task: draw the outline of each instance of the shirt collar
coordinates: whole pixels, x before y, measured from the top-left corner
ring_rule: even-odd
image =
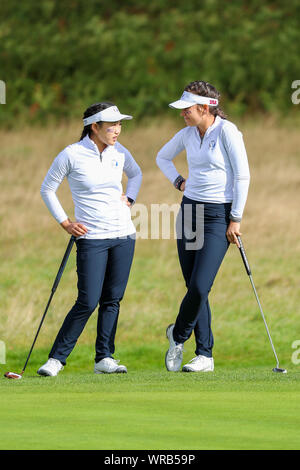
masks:
[[[90,139],[89,135],[86,135],[81,141],[84,146],[85,147],[90,149],[96,152],[98,156],[99,155],[100,155],[99,149],[98,148],[94,141],[91,139]],[[114,145],[109,145],[103,150],[102,154],[105,152],[109,151],[112,149],[114,149]]]
[[[220,116],[216,116],[214,121],[212,125],[207,129],[204,135],[204,137],[210,134],[211,131],[217,127],[220,123],[222,119]],[[196,125],[195,128],[195,129],[198,135],[200,135],[199,131]]]
[[[220,116],[216,116],[215,119],[214,123],[206,130],[210,132],[213,130],[213,129],[219,125],[222,119]]]

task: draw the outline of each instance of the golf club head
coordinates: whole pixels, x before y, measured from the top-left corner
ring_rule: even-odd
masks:
[[[282,373],[286,374],[287,372],[287,370],[282,368],[281,368],[276,367],[272,369],[273,372],[278,373]]]
[[[11,372],[7,372],[4,374],[4,378],[5,377],[9,379],[21,379],[22,377],[22,375]]]

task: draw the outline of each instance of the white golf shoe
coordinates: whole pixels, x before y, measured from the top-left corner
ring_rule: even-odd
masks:
[[[183,354],[183,344],[179,344],[175,342],[173,338],[173,334],[174,324],[170,324],[167,328],[166,333],[166,335],[170,343],[169,348],[165,356],[165,364],[168,371],[173,371],[175,372],[180,370],[182,362]]]
[[[98,374],[105,373],[127,373],[127,367],[123,365],[119,365],[120,360],[116,360],[110,357],[106,357],[101,360],[97,363],[95,363],[94,372],[94,373]]]
[[[202,355],[199,355],[194,358],[187,364],[184,365],[182,369],[183,372],[206,372],[213,371],[214,369],[214,361],[212,357],[210,358],[207,357]]]
[[[38,369],[37,373],[42,376],[57,376],[60,371],[63,370],[64,366],[62,364],[59,360],[53,358],[49,358],[47,362],[42,366]]]

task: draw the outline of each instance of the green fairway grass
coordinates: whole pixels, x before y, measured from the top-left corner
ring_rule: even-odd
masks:
[[[273,363],[258,366],[250,363],[242,367],[235,363],[230,363],[226,366],[217,364],[214,373],[168,373],[163,366],[164,351],[157,347],[135,350],[126,349],[128,374],[102,375],[93,375],[93,361],[87,362],[88,356],[92,356],[92,349],[84,347],[70,357],[69,363],[57,377],[39,377],[35,372],[46,356],[46,350],[37,350],[33,355],[32,361],[21,380],[9,380],[4,378],[5,366],[1,366],[0,392],[1,410],[0,449],[63,449],[142,450],[259,449],[299,449],[300,435],[300,404],[299,400],[300,384],[300,371],[294,366],[290,367],[287,374],[276,374],[272,372]],[[19,354],[11,355],[10,370],[20,373],[21,350]],[[147,360],[152,353],[153,362]]]
[[[227,370],[222,368],[212,374],[198,375],[180,373],[170,374],[164,371],[137,371],[127,375],[109,376],[82,373],[62,375],[56,378],[25,377],[20,381],[1,381],[1,418],[0,449],[104,449],[108,450],[165,449],[181,450],[210,449],[299,449],[300,430],[299,423],[299,375],[291,377],[272,375],[271,371],[258,368]]]

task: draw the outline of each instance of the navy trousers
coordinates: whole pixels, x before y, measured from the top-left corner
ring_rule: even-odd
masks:
[[[184,343],[194,331],[196,343],[196,355],[203,355],[207,357],[212,357],[212,350],[214,342],[211,326],[211,312],[208,297],[215,278],[229,245],[226,235],[227,228],[230,221],[229,216],[232,203],[221,204],[198,202],[189,199],[184,196],[181,204],[182,220],[182,237],[177,239],[177,248],[182,271],[187,288],[187,292],[181,303],[173,332],[174,340],[179,343]],[[187,239],[185,233],[196,232],[196,209],[198,204],[203,204],[204,208],[203,227],[204,233],[203,246],[195,250],[188,247],[191,240]],[[189,204],[189,216],[185,217],[186,210]],[[189,229],[185,231],[185,225],[189,223]]]
[[[120,303],[123,297],[127,283],[133,258],[135,243],[135,239],[132,235],[124,238],[108,239],[80,239],[76,241],[77,251],[78,299],[66,317],[48,356],[59,360],[65,366],[67,357],[73,349],[90,316],[99,304],[97,330],[95,363],[106,357],[112,357],[115,350],[115,337],[119,313]]]

